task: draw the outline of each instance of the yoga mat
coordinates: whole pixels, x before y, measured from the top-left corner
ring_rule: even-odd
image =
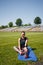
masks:
[[[29,49],[28,53],[29,57],[27,58],[24,57],[26,56],[18,54],[18,60],[29,61],[27,60],[32,61],[37,61],[37,58],[35,54],[32,49],[28,46],[28,51]]]

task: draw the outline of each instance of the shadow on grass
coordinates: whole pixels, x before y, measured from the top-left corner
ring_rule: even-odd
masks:
[[[36,48],[32,48],[32,50],[38,50]]]

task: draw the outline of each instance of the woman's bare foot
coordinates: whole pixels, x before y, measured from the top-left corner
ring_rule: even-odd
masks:
[[[24,52],[20,52],[20,55],[24,55]]]

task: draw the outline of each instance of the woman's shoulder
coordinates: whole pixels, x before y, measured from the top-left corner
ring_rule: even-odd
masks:
[[[25,37],[25,41],[26,40],[29,38]]]

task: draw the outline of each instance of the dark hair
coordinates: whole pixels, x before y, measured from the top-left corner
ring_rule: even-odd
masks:
[[[20,32],[25,34],[25,31]]]

